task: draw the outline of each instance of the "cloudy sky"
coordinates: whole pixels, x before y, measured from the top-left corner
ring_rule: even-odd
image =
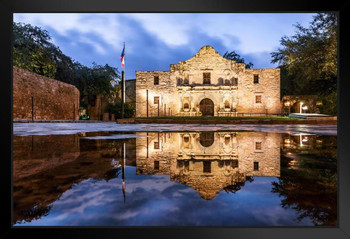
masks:
[[[191,187],[171,180],[169,175],[136,175],[136,167],[126,166],[126,188],[125,203],[122,193],[122,183],[121,174],[116,178],[107,181],[90,178],[74,185],[50,205],[50,209],[46,216],[27,222],[23,221],[17,222],[19,226],[313,226],[312,221],[308,216],[299,221],[296,219],[299,215],[297,211],[291,208],[282,208],[280,204],[284,197],[280,197],[278,193],[272,193],[272,182],[278,182],[278,178],[270,177],[255,177],[253,182],[246,182],[244,186],[235,193],[228,193],[222,190],[211,200],[203,200],[198,192]]]
[[[169,65],[191,58],[203,45],[211,45],[222,55],[227,51],[235,51],[243,57],[245,61],[254,63],[253,68],[270,68],[278,66],[271,63],[270,53],[276,50],[279,46],[281,37],[294,35],[295,29],[294,25],[298,23],[307,27],[315,14],[307,13],[294,13],[246,14],[222,13],[218,14],[198,13],[193,14],[185,13],[178,14],[166,13],[157,14],[153,13],[106,13],[102,14],[82,13],[59,13],[23,14],[15,13],[13,21],[27,23],[40,27],[48,31],[54,43],[67,55],[86,66],[91,66],[93,61],[101,65],[109,64],[121,70],[120,59],[119,59],[123,46],[124,41],[126,45],[125,62],[126,79],[134,79],[136,70],[148,71],[157,70],[169,70]]]

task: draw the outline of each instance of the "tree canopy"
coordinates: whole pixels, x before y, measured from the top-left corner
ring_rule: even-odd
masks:
[[[323,102],[323,109],[324,113],[336,114],[336,102],[337,96],[336,92],[337,86],[337,17],[335,13],[318,13],[307,28],[297,24],[295,25],[296,29],[295,35],[289,37],[285,36],[281,38],[281,47],[275,52],[271,53],[272,59],[272,63],[278,63],[281,70],[281,84],[282,95],[294,94],[314,94],[319,95]]]
[[[13,22],[13,62],[14,66],[45,76],[74,85],[79,89],[80,95],[81,105],[86,106],[89,97],[94,97],[101,94],[108,97],[113,95],[115,90],[113,82],[116,82],[120,77],[118,69],[110,66],[107,64],[103,66],[97,64],[93,62],[91,67],[84,66],[70,57],[62,53],[60,49],[52,43],[52,39],[48,32],[38,27],[27,24]]]
[[[253,63],[249,62],[250,63],[245,63],[245,62],[244,58],[240,58],[242,57],[237,53],[235,51],[231,51],[231,52],[226,51],[223,56],[225,58],[230,60],[234,60],[237,63],[242,63],[246,64],[245,68],[247,69],[251,69],[249,68],[253,67]]]

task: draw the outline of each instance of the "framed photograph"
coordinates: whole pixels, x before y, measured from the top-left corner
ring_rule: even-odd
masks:
[[[348,112],[346,86],[349,71],[347,66],[349,2],[343,1],[314,4],[310,1],[285,2],[191,1],[166,2],[162,1],[89,1],[56,2],[14,0],[1,2],[1,25],[5,36],[2,41],[5,63],[1,66],[4,73],[2,95],[9,125],[6,129],[9,157],[4,158],[5,203],[5,226],[1,233],[3,238],[20,238],[24,237],[57,238],[126,236],[218,238],[350,238],[349,193]]]

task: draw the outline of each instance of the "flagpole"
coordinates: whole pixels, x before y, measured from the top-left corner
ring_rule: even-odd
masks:
[[[124,99],[123,100],[125,104],[125,62],[124,64],[124,80],[123,91],[124,89],[123,95]],[[124,43],[124,50],[125,48],[125,41]],[[124,57],[125,59],[125,56]]]
[[[126,156],[126,150],[125,143],[123,143],[123,160],[122,175],[122,188],[124,203],[125,205],[125,198],[126,200],[125,193],[126,188],[125,181],[125,168],[126,160],[125,162]]]
[[[124,118],[124,111],[125,95],[125,62],[124,65],[122,72],[122,87],[121,85],[122,91],[121,95],[122,101],[121,114],[121,118]],[[125,41],[124,43],[124,55],[125,53]]]

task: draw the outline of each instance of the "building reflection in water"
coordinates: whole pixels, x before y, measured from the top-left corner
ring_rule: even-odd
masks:
[[[108,181],[115,178],[122,179],[110,181],[121,183],[120,200],[127,204],[128,200],[128,176],[125,172],[126,166],[136,167],[136,181],[139,175],[169,175],[170,180],[190,187],[204,199],[212,201],[220,191],[236,192],[248,181],[252,181],[256,177],[272,177],[270,182],[271,194],[279,194],[282,208],[291,208],[299,213],[298,220],[308,217],[317,225],[337,225],[337,141],[336,137],[300,134],[295,135],[259,132],[122,132],[137,138],[119,139],[102,139],[104,134],[109,137],[114,133],[97,132],[86,134],[13,137],[13,197],[14,223],[39,219],[49,214],[56,201],[74,186],[88,179]],[[142,189],[142,179],[146,177],[140,177],[139,185]],[[93,139],[87,139],[86,135]]]
[[[213,199],[222,189],[227,190],[235,191],[243,185],[247,178],[259,176],[270,177],[280,177],[280,152],[281,134],[274,133],[252,132],[187,132],[177,133],[159,132],[149,133],[142,133],[145,137],[136,138],[136,160],[137,174],[161,174],[170,175],[170,180],[175,181],[189,186],[198,192],[203,199]]]

